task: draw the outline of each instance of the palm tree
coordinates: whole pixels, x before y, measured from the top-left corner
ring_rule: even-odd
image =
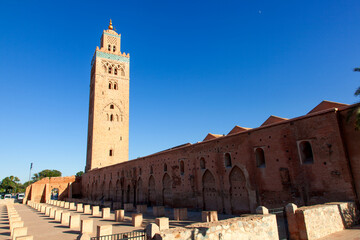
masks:
[[[352,115],[355,111],[355,126],[356,130],[360,130],[360,101],[354,106],[356,107],[351,110],[348,112]],[[358,87],[354,94],[356,96],[360,96],[360,87]],[[356,72],[360,72],[360,67],[356,68],[354,68],[355,73]]]

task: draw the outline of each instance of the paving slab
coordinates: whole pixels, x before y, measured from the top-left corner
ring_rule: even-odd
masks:
[[[28,229],[28,235],[33,235],[35,240],[59,239],[64,240],[75,240],[80,233],[80,229],[70,229],[69,227],[65,226],[35,209],[31,208],[30,206],[19,204],[15,204],[14,206],[17,211],[24,222],[24,224]],[[92,216],[88,214],[80,213],[75,210],[65,209],[61,209],[65,212],[68,212],[72,214],[79,214],[81,220],[92,219],[94,223],[93,226],[93,233],[89,236],[94,237],[96,236],[97,226],[112,225],[113,234],[129,232],[136,230],[142,230],[149,224],[155,222],[155,217],[153,216],[151,208],[143,216],[143,222],[141,226],[137,227],[133,227],[132,224],[131,212],[125,212],[125,218],[123,222],[115,222],[115,216],[113,212],[111,212],[109,219],[102,219],[101,216]],[[172,220],[173,218],[173,209],[165,209],[165,216],[170,218],[169,223],[170,227],[184,226],[201,221],[201,212],[195,212],[189,211],[187,220],[179,221]],[[0,240],[9,239],[10,233],[6,233],[6,229],[0,229]],[[219,219],[225,219],[236,216],[219,214]],[[5,238],[1,238],[1,230],[4,230]],[[49,204],[43,204],[49,206]]]
[[[57,239],[66,240],[74,240],[78,235],[78,231],[71,231],[70,229],[63,226],[59,223],[50,218],[43,213],[38,212],[37,210],[33,209],[26,205],[15,205],[15,207],[24,222],[24,226],[28,227],[28,235],[34,236],[34,239],[39,240]]]
[[[360,240],[360,225],[359,225],[350,229],[346,229],[342,231],[341,231],[331,234],[317,240]]]
[[[9,226],[10,228],[8,217],[6,205],[0,205],[0,240],[10,239],[10,231]]]

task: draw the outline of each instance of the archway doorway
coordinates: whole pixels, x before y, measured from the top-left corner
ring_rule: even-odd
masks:
[[[171,206],[172,204],[172,184],[170,176],[166,173],[163,178],[163,182],[162,180],[163,186],[163,205],[166,206]]]
[[[217,207],[217,193],[215,183],[215,179],[211,172],[208,170],[207,169],[203,176],[202,180],[203,190],[203,208],[206,210],[218,210]]]
[[[156,199],[155,184],[155,180],[153,176],[150,176],[149,180],[148,191],[148,197],[150,205],[156,205]]]
[[[51,190],[51,194],[50,199],[53,200],[58,200],[59,190],[58,188],[54,188]]]
[[[250,212],[249,197],[248,191],[246,187],[246,180],[244,175],[242,171],[239,167],[234,167],[231,171],[229,176],[230,186],[230,194],[232,214],[237,214],[248,213]]]

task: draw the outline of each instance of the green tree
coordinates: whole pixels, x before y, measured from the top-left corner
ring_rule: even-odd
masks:
[[[77,172],[75,176],[78,177],[82,176],[84,173],[83,171],[78,171],[80,172]]]
[[[360,130],[360,100],[356,105],[356,107],[350,111],[351,116],[354,112],[355,114],[355,128],[358,130]],[[355,96],[359,97],[360,95],[360,87],[358,87],[354,94]],[[360,72],[360,67],[358,68],[354,68],[355,73],[356,72]]]
[[[18,177],[10,176],[9,177],[5,177],[1,182],[1,188],[5,190],[6,193],[14,193],[18,191],[18,188],[20,180]]]
[[[32,178],[33,182],[35,182],[44,178],[49,177],[61,177],[62,173],[61,172],[57,170],[53,170],[45,169],[38,173],[35,173],[33,177]]]

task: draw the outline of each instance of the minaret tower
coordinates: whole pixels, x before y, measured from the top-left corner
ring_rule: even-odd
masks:
[[[100,49],[97,47],[92,60],[91,65],[90,95],[89,110],[88,131],[86,172],[96,168],[100,168],[126,161],[128,160],[129,126],[129,54],[121,53],[121,35],[114,31],[111,20],[108,29],[103,31]]]

